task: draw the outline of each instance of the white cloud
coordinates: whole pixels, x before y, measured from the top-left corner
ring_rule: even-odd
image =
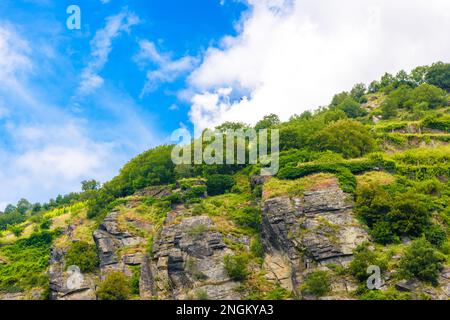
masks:
[[[106,23],[105,27],[97,31],[91,42],[91,56],[88,64],[81,74],[81,82],[78,91],[79,94],[90,94],[103,84],[104,80],[98,73],[100,72],[108,61],[109,54],[112,50],[112,43],[114,39],[118,37],[124,32],[129,33],[131,27],[139,23],[139,18],[134,14],[124,9],[119,14],[106,18]]]
[[[157,67],[147,72],[147,80],[142,91],[141,96],[142,96],[157,89],[160,84],[166,82],[173,82],[183,74],[192,70],[198,62],[196,58],[189,56],[185,56],[177,60],[173,60],[170,53],[160,53],[153,42],[146,40],[139,41],[140,51],[135,57],[135,61],[142,67],[145,67],[149,63]]]
[[[202,126],[211,126],[224,121],[238,121],[255,122],[268,113],[278,113],[284,120],[291,115],[329,103],[333,94],[350,88],[356,83],[378,79],[385,71],[394,72],[441,60],[450,60],[450,43],[442,40],[447,36],[445,32],[450,29],[448,14],[450,10],[450,2],[445,0],[422,1],[418,0],[370,0],[366,1],[352,0],[335,1],[315,0],[249,0],[250,9],[237,26],[239,33],[236,37],[227,36],[222,39],[220,47],[208,49],[201,65],[189,77],[190,88],[184,92],[192,92],[190,117],[193,122]],[[232,88],[226,95],[220,88]]]
[[[31,68],[31,63],[28,56],[31,50],[27,42],[20,38],[15,32],[12,28],[4,25],[0,25],[0,76],[2,79],[8,75],[14,74],[18,72],[25,71],[29,71]]]

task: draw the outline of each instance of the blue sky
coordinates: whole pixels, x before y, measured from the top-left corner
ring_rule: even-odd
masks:
[[[79,183],[84,179],[94,178],[103,182],[113,177],[124,163],[141,152],[159,144],[168,143],[171,132],[180,127],[211,127],[225,121],[240,121],[254,123],[268,113],[277,113],[282,119],[327,104],[335,93],[349,89],[357,82],[369,83],[387,71],[392,73],[437,61],[450,61],[450,43],[444,41],[450,28],[450,2],[446,0],[341,0],[128,0],[1,0],[0,8],[0,210],[8,203],[14,203],[22,197],[41,202],[57,195],[79,190]],[[67,7],[74,4],[81,8],[81,30],[70,30],[66,27]]]
[[[234,24],[245,7],[242,3],[198,0],[192,2],[171,0],[165,1],[76,0],[72,1],[20,0],[2,0],[0,4],[0,28],[3,41],[3,53],[11,62],[2,67],[12,69],[0,74],[9,84],[0,89],[0,179],[3,185],[0,189],[0,210],[7,202],[14,202],[22,196],[35,201],[44,201],[59,194],[79,189],[79,180],[92,177],[105,181],[113,176],[124,163],[137,154],[155,145],[166,142],[171,131],[179,127],[181,122],[188,125],[189,104],[176,96],[185,86],[185,77],[199,63],[202,52],[219,41],[224,35],[235,33]],[[81,31],[66,29],[67,8],[72,3],[81,8]],[[89,76],[103,80],[100,86],[90,83]],[[153,56],[142,51],[145,46],[154,48]],[[149,81],[146,74],[154,72]]]

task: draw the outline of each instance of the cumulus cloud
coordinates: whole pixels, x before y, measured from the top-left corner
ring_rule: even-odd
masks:
[[[159,52],[154,43],[147,40],[141,40],[139,43],[140,50],[134,59],[142,68],[150,64],[155,67],[147,72],[147,80],[141,93],[141,97],[150,92],[156,90],[161,83],[173,82],[182,75],[190,71],[195,67],[198,60],[190,56],[185,56],[179,59],[172,60],[171,53]]]
[[[430,64],[439,60],[450,60],[450,43],[443,41],[446,30],[450,30],[450,20],[448,16],[450,2],[443,0],[422,1],[418,0],[370,0],[366,1],[350,0],[336,1],[314,0],[248,0],[249,9],[237,25],[238,36],[224,36],[219,47],[211,47],[206,51],[203,62],[189,77],[190,86],[185,92],[190,92],[191,105],[190,120],[200,126],[213,126],[224,121],[237,121],[256,122],[266,114],[277,113],[285,120],[291,115],[329,103],[333,94],[351,88],[355,83],[363,82],[367,83],[378,78],[386,71],[394,73],[402,69],[408,70],[418,65]]]
[[[124,32],[129,33],[132,26],[133,26],[139,23],[139,18],[134,14],[125,9],[118,14],[106,18],[105,27],[97,31],[91,42],[91,56],[88,64],[81,74],[81,82],[78,91],[79,94],[90,94],[103,84],[104,80],[98,73],[100,72],[108,61],[109,54],[112,50],[112,46],[113,40],[120,36]]]

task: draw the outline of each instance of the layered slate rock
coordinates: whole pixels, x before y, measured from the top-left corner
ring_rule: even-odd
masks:
[[[352,203],[346,194],[341,190],[336,179],[332,179],[331,183],[317,189],[304,192],[302,197],[291,197],[287,195],[266,200],[263,204],[262,217],[262,239],[268,253],[265,262],[265,267],[268,271],[268,278],[277,281],[288,289],[297,292],[305,274],[315,269],[330,263],[339,264],[347,264],[351,259],[353,250],[359,245],[368,240],[368,236],[366,232],[352,215]]]
[[[231,253],[224,243],[221,233],[214,230],[214,223],[209,217],[205,216],[180,217],[183,211],[179,210],[169,214],[162,229],[154,242],[152,258],[147,257],[141,268],[141,298],[177,299],[192,299],[199,295],[206,296],[210,299],[224,300],[231,299],[241,299],[236,290],[237,284],[227,276],[224,266],[224,256]]]
[[[97,247],[101,271],[103,278],[106,273],[112,270],[118,270],[123,272],[127,275],[129,275],[133,272],[126,266],[136,266],[141,264],[144,256],[143,252],[139,252],[132,254],[121,254],[120,250],[126,247],[143,246],[147,243],[144,238],[134,235],[126,230],[121,230],[118,220],[120,213],[118,212],[111,212],[106,217],[100,227],[92,234]]]

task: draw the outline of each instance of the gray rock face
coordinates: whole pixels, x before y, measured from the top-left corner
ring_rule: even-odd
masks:
[[[262,220],[262,239],[268,253],[265,263],[265,268],[269,271],[268,278],[275,279],[287,289],[297,291],[304,275],[312,269],[331,263],[346,264],[351,261],[352,251],[359,245],[368,239],[368,235],[352,215],[352,203],[338,185],[337,180],[330,185],[319,190],[305,192],[303,197],[291,198],[287,196],[268,199],[263,203]]]
[[[162,198],[168,196],[170,196],[172,192],[165,186],[152,186],[139,191],[134,194],[137,196],[151,197],[158,198]]]
[[[64,257],[65,253],[63,249],[53,248],[50,254],[50,262],[49,260],[50,267],[48,273],[50,281],[50,299],[55,300],[96,300],[95,286],[96,279],[96,275],[83,275],[79,282],[76,286],[71,286],[70,278],[74,275],[69,272],[66,272],[66,266],[64,262]]]
[[[146,257],[141,268],[141,298],[147,298],[156,297],[160,299],[192,299],[198,296],[206,296],[210,299],[239,299],[240,297],[236,290],[237,283],[230,280],[225,271],[223,261],[225,255],[230,253],[223,241],[221,233],[214,231],[214,225],[211,219],[206,216],[185,217],[180,222],[176,220],[177,214],[169,214],[160,233],[154,242],[152,258]]]
[[[103,275],[111,270],[121,270],[128,274],[132,272],[125,267],[128,265],[139,265],[142,263],[143,255],[138,253],[138,254],[119,256],[118,252],[121,248],[145,243],[145,239],[133,235],[126,231],[120,230],[118,222],[119,212],[110,212],[107,216],[99,228],[93,234],[94,240],[97,246],[100,263],[100,268]]]

